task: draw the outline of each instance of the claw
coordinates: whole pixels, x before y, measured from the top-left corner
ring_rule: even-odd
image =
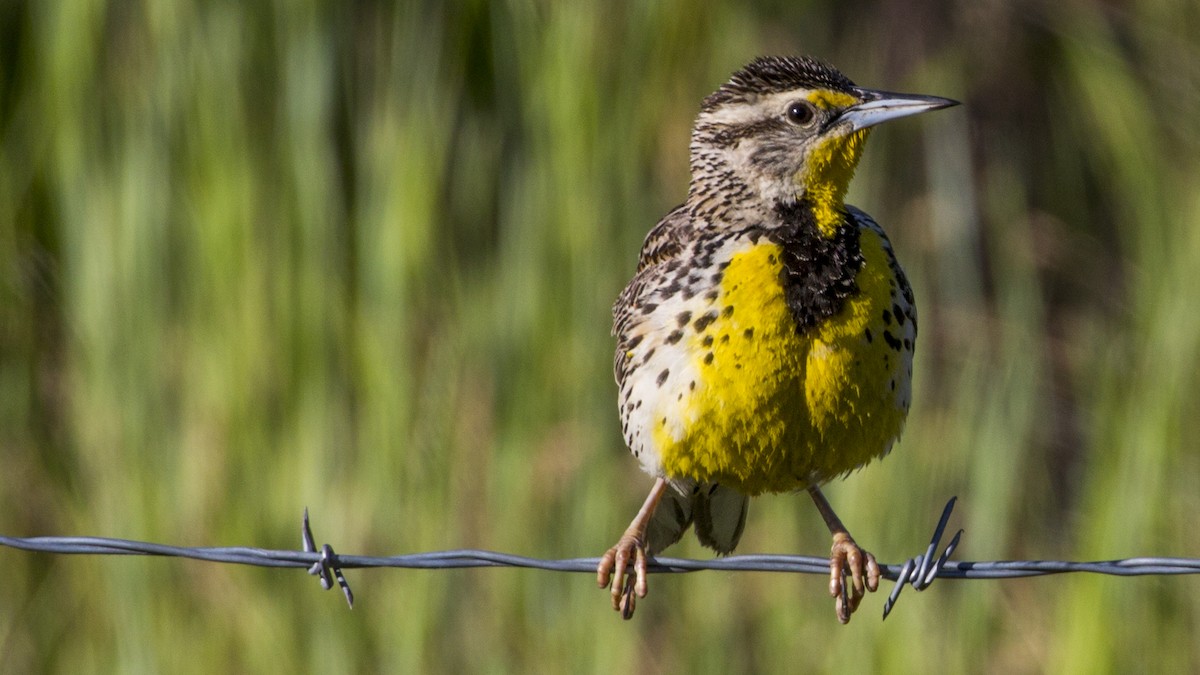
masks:
[[[647,577],[648,571],[646,533],[649,522],[667,486],[666,480],[659,476],[637,515],[619,541],[602,556],[597,567],[597,581],[600,588],[611,586],[612,609],[619,611],[624,619],[630,619],[633,615],[637,599],[646,597],[648,590]],[[628,569],[631,556],[633,563],[632,575]]]
[[[836,599],[835,606],[837,617],[840,623],[845,624],[849,622],[852,614],[858,607],[866,592],[873,592],[878,589],[881,572],[878,564],[873,555],[858,546],[851,536],[844,531],[834,533],[830,561],[830,594]],[[850,583],[845,582],[847,570],[851,576]]]
[[[648,570],[646,548],[644,541],[636,535],[627,531],[616,544],[602,556],[597,569],[597,585],[602,588],[611,586],[612,607],[621,613],[623,618],[630,619],[633,615],[637,598],[644,598],[648,591],[647,574]],[[630,573],[629,566],[631,556],[633,558],[632,573]]]

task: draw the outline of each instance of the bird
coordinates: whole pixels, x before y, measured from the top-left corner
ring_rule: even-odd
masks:
[[[839,622],[847,623],[867,591],[877,590],[881,573],[874,556],[857,545],[819,487],[889,453],[901,433],[909,409],[917,315],[913,293],[884,230],[867,214],[843,201],[871,129],[882,122],[956,105],[954,99],[861,88],[830,65],[809,56],[756,57],[703,100],[690,137],[690,184],[685,202],[668,212],[645,236],[635,274],[614,304],[615,373],[624,441],[654,483],[643,505],[618,542],[599,559],[597,585],[611,590],[612,607],[628,620],[647,591],[647,560],[680,539],[692,525],[701,544],[723,556],[735,550],[746,524],[750,496],[807,491],[832,535],[829,588]]]

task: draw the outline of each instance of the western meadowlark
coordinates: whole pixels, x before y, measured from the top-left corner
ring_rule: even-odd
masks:
[[[884,231],[866,214],[843,201],[871,127],[881,122],[957,104],[950,99],[861,89],[834,68],[807,57],[757,58],[704,100],[691,137],[691,180],[686,202],[669,212],[646,236],[635,275],[614,306],[615,363],[624,438],[646,472],[657,478],[647,500],[618,543],[603,556],[596,572],[600,587],[611,587],[613,607],[629,619],[637,598],[647,595],[646,558],[674,543],[694,523],[699,542],[723,555],[735,549],[745,524],[750,495],[807,489],[833,536],[830,590],[839,620],[846,623],[867,590],[876,591],[881,571],[873,556],[857,545],[818,487],[888,452],[900,433],[910,404],[912,357],[917,328],[913,294]]]

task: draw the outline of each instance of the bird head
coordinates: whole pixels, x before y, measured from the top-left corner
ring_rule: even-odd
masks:
[[[858,87],[836,69],[808,57],[760,57],[733,74],[729,81],[705,99],[693,131],[691,146],[692,181],[689,191],[689,207],[695,217],[713,224],[746,222],[744,217],[762,213],[763,207],[791,206],[803,199],[812,208],[819,230],[831,237],[844,212],[844,196],[858,162],[871,127],[889,120],[954,105],[958,102],[940,97],[885,92]]]

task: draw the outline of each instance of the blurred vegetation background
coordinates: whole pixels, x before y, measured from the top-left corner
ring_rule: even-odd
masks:
[[[850,197],[887,227],[917,292],[922,317],[915,404],[904,440],[892,455],[827,490],[851,530],[885,562],[919,553],[945,499],[959,494],[960,559],[1200,556],[1200,408],[1200,6],[1192,0],[953,2],[422,2],[8,1],[0,3],[0,529],[9,535],[94,534],[181,544],[297,548],[301,508],[312,508],[317,535],[344,553],[386,554],[473,546],[547,557],[597,556],[619,535],[650,486],[620,442],[611,372],[610,303],[632,272],[642,236],[686,192],[688,131],[701,98],[756,54],[807,53],[829,60],[862,85],[956,97],[966,105],[876,131]],[[510,570],[349,572],[360,601],[352,612],[302,573],[155,559],[63,557],[0,550],[0,672],[776,672],[797,671],[1183,672],[1200,670],[1200,591],[1194,578],[1085,578],[938,583],[927,595],[908,594],[885,625],[878,595],[847,628],[836,624],[823,577],[711,573],[657,579],[633,623],[621,623],[591,577]],[[741,551],[825,554],[829,538],[806,497],[756,499]],[[672,555],[707,556],[691,541]]]

